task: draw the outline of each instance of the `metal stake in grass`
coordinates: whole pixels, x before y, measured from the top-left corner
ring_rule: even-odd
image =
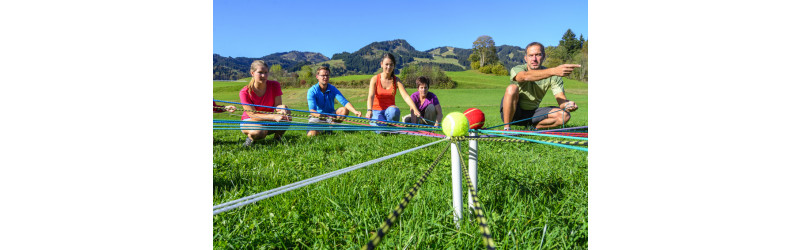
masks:
[[[470,181],[472,184],[476,192],[478,191],[477,178],[477,140],[469,140],[468,145],[469,143],[468,154],[468,168]],[[474,208],[472,196],[468,194],[468,205],[470,209],[471,212]],[[476,132],[471,132],[470,134],[471,138],[476,136]]]
[[[451,142],[452,174],[452,192],[454,215],[454,222],[458,230],[460,227],[459,221],[462,219],[462,189],[459,152],[459,142]]]

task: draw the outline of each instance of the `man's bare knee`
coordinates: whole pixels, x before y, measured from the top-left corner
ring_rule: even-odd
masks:
[[[250,139],[251,138],[254,140],[259,140],[264,138],[268,135],[268,131],[266,130],[247,130],[249,131],[245,133],[249,135]]]
[[[348,115],[349,113],[349,111],[344,107],[340,107],[340,108],[336,110],[336,114],[341,115]]]
[[[505,97],[509,97],[513,98],[517,96],[519,93],[519,88],[517,85],[511,84],[506,88],[505,95]]]

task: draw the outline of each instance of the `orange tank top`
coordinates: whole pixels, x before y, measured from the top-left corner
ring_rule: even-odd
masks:
[[[393,82],[391,89],[384,89],[381,85],[381,75],[380,72],[377,76],[377,79],[375,89],[375,93],[371,110],[385,110],[389,107],[395,104],[395,96],[397,88],[397,77],[394,77]]]

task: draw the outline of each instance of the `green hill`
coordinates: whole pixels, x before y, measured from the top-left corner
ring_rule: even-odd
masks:
[[[379,69],[380,57],[385,53],[391,53],[395,56],[397,73],[408,64],[415,64],[436,66],[445,71],[462,71],[470,69],[469,57],[473,49],[465,49],[448,46],[439,47],[424,51],[418,51],[405,40],[399,39],[390,41],[373,42],[352,53],[348,52],[337,53],[328,58],[319,53],[293,51],[273,54],[258,58],[238,57],[234,58],[213,54],[214,63],[213,68],[215,80],[233,80],[249,76],[248,71],[253,60],[262,59],[269,65],[280,64],[285,71],[292,72],[299,71],[303,65],[328,65],[333,76],[339,76],[357,74],[373,74]],[[496,48],[501,63],[508,69],[524,62],[524,49],[518,46],[502,45]]]
[[[264,60],[267,65],[278,65],[290,72],[299,70],[301,66],[331,60],[320,53],[310,52],[289,51],[291,52],[274,53],[260,58],[236,57],[224,57],[218,54],[213,54],[213,64],[214,80],[234,80],[249,76],[250,65],[255,60]]]

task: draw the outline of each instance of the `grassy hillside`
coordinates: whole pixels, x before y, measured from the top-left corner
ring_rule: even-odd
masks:
[[[361,75],[352,75],[336,77],[331,78],[330,81],[333,82],[345,81],[358,80],[370,79],[370,78],[375,75],[370,75],[365,74]]]
[[[319,66],[323,64],[329,64],[329,67],[332,68],[344,68],[346,67],[343,60],[339,59],[335,60],[330,60],[322,62],[316,63],[313,65]]]
[[[436,63],[447,64],[451,64],[462,69],[465,69],[465,67],[461,65],[459,65],[458,60],[454,58],[447,58],[440,56],[434,55],[433,59],[423,58],[414,58],[414,62],[410,63],[412,64],[417,63]]]

